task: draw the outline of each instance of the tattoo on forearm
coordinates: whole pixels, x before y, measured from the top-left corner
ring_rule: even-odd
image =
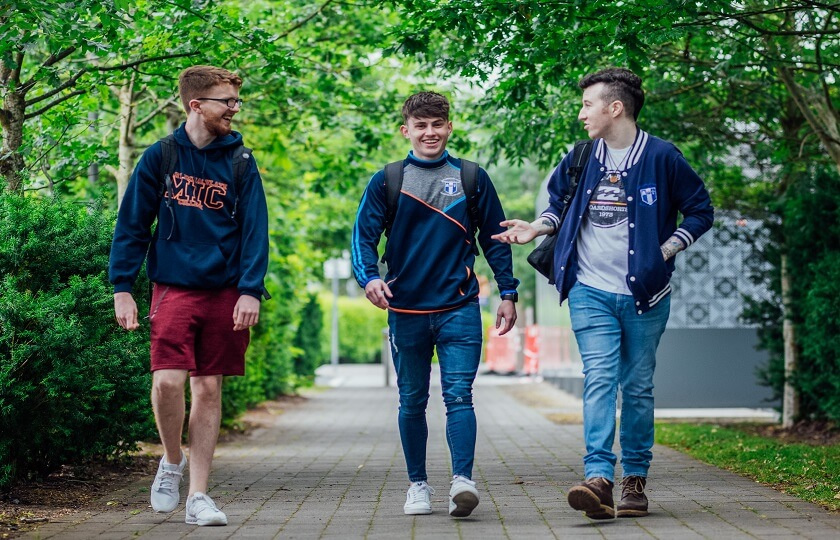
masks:
[[[541,222],[541,224],[542,224],[549,228],[549,232],[554,232],[555,228],[555,223],[549,219],[547,218],[543,218]]]
[[[674,256],[681,251],[685,249],[684,244],[677,237],[672,236],[664,243],[660,247],[663,257],[666,261]]]

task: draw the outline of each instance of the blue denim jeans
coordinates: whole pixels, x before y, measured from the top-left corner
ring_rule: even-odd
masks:
[[[474,301],[458,308],[443,312],[427,314],[411,314],[389,311],[390,344],[397,376],[400,404],[398,418],[399,430],[410,482],[427,481],[426,464],[426,449],[428,434],[426,411],[429,395],[430,378],[433,349],[437,348],[443,397],[446,410],[446,434],[451,456],[453,474],[471,478],[476,442],[476,420],[472,399],[472,387],[480,361],[482,338],[482,328],[479,304]]]
[[[584,385],[583,403],[584,433],[587,453],[584,458],[585,478],[604,477],[613,482],[616,458],[612,450],[615,435],[617,390],[621,386],[622,398],[620,429],[621,461],[624,476],[636,476],[647,477],[654,440],[654,409],[653,382],[657,348],[670,313],[670,296],[666,296],[652,309],[642,315],[637,314],[634,297],[602,291],[577,282],[568,294],[572,326],[583,361]]]

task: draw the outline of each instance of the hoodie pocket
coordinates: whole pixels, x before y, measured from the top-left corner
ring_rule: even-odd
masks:
[[[157,272],[155,277],[155,281],[192,288],[216,288],[228,285],[228,265],[226,259],[218,245],[212,244],[159,240],[156,245]]]

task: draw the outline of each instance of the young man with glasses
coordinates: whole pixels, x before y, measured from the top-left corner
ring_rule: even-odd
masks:
[[[705,185],[674,145],[640,130],[636,121],[645,100],[640,78],[627,69],[611,68],[584,77],[579,84],[583,94],[579,117],[594,145],[563,224],[563,198],[570,191],[569,169],[572,157],[568,154],[549,179],[549,206],[534,223],[514,219],[501,223],[511,229],[495,237],[503,242],[525,244],[542,234],[558,234],[554,262],[555,279],[561,302],[568,297],[572,325],[582,358],[584,375],[583,414],[585,444],[584,468],[585,480],[569,489],[568,504],[593,519],[647,516],[648,502],[645,491],[654,440],[654,408],[653,385],[656,351],[670,313],[670,281],[676,254],[692,244],[713,225],[713,209]],[[622,400],[620,428],[622,492],[617,508],[612,497],[616,458],[612,450],[616,425],[616,396],[620,387]],[[677,227],[678,212],[683,218]]]
[[[179,93],[188,118],[173,134],[177,159],[173,173],[165,172],[163,142],[154,143],[137,163],[120,208],[111,253],[109,275],[114,287],[115,314],[119,325],[127,330],[138,329],[138,311],[131,292],[142,262],[147,258],[147,272],[154,286],[149,315],[151,336],[152,404],[164,451],[151,491],[151,505],[156,512],[172,512],[180,502],[179,485],[188,459],[180,448],[185,412],[185,381],[190,378],[191,402],[189,418],[190,477],[185,523],[201,525],[226,525],[228,520],[206,493],[221,420],[221,391],[223,375],[244,375],[244,355],[249,342],[249,328],[258,323],[268,257],[267,208],[260,175],[252,156],[241,152],[242,136],[231,129],[231,121],[242,105],[239,95],[242,79],[227,70],[209,66],[194,66],[183,71],[179,78]],[[237,149],[244,160],[242,179],[235,179],[233,162]]]

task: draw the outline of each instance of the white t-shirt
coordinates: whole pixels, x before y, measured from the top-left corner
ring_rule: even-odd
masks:
[[[632,146],[622,149],[614,149],[606,148],[606,165],[602,178],[589,202],[577,240],[578,264],[577,280],[584,284],[600,290],[619,294],[633,295],[627,285],[629,237],[626,194],[624,185],[626,174],[626,158]]]

